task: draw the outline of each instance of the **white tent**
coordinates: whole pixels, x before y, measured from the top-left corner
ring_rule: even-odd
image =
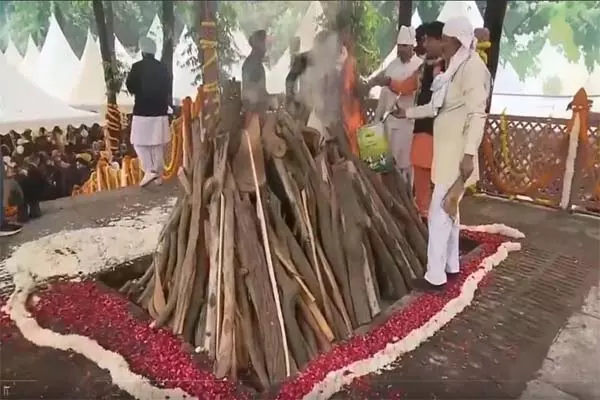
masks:
[[[600,65],[596,63],[594,69],[588,78],[584,86],[584,88],[589,96],[600,96]],[[600,104],[595,105],[600,107]]]
[[[76,73],[72,90],[68,98],[68,104],[77,108],[98,112],[104,111],[106,106],[106,94],[107,90],[104,77],[103,63],[98,42],[94,39],[89,30],[88,31],[86,43],[79,67]],[[126,111],[132,108],[133,102],[130,96],[125,93],[119,93],[117,100],[118,105],[122,111]]]
[[[525,84],[520,79],[513,66],[508,61],[504,65],[498,64],[495,80],[493,88],[494,94],[522,94],[525,90]]]
[[[49,26],[45,41],[41,51],[36,71],[36,76],[35,81],[44,91],[53,96],[62,100],[66,101],[71,92],[73,84],[73,78],[76,74],[79,62],[63,33],[54,15],[51,15]]]
[[[392,49],[385,58],[380,65],[374,72],[369,75],[368,79],[371,79],[386,69],[389,64],[397,57],[397,47],[395,44]],[[419,14],[417,10],[413,14],[411,21],[411,26],[415,28],[421,25],[422,21]],[[381,87],[373,87],[368,95],[372,98],[378,98],[381,91]]]
[[[324,11],[319,1],[312,1],[307,11],[301,20],[294,37],[300,37],[300,52],[308,51],[312,48],[314,39],[320,30],[321,32],[320,19],[324,16]],[[267,92],[274,94],[285,92],[285,79],[289,71],[291,60],[289,47],[267,74]]]
[[[11,39],[10,38],[5,52],[4,55],[7,62],[14,67],[18,67],[21,63],[23,59],[21,55]]]
[[[188,96],[194,97],[197,90],[195,82],[197,74],[189,63],[190,56],[198,60],[198,49],[193,39],[188,34],[188,29],[185,25],[173,55],[173,97],[177,99],[182,99]]]
[[[242,66],[245,59],[250,53],[252,49],[251,48],[247,38],[243,32],[238,28],[232,34],[233,44],[240,58],[239,61],[229,67],[228,71],[232,77],[241,82],[242,72]]]
[[[162,24],[157,14],[155,16],[146,35],[148,37],[154,41],[156,45],[156,57],[159,61],[162,57],[162,50],[164,34],[162,28]],[[137,60],[141,59],[141,52],[139,49],[134,58]]]
[[[3,55],[0,54],[0,134],[6,134],[12,130],[19,132],[28,129],[36,129],[43,127],[50,130],[57,126],[63,127],[69,125],[78,126],[82,124],[89,125],[102,122],[102,117],[98,114],[75,109],[43,92],[43,91],[8,64]]]
[[[128,67],[130,67],[133,63],[133,58],[125,48],[116,35],[114,37],[114,44],[115,54],[118,60],[123,64]]]
[[[19,69],[22,74],[30,80],[35,81],[35,77],[39,60],[40,53],[30,34],[28,40],[27,47],[25,55]]]
[[[533,95],[544,95],[544,84],[548,79],[559,78],[561,83],[561,88],[560,95],[572,96],[576,93],[578,89],[584,86],[588,78],[589,74],[583,62],[573,63],[568,60],[564,55],[559,52],[557,48],[547,41],[542,50],[537,57],[540,66],[542,67],[536,76],[526,79],[525,84],[525,93]]]
[[[437,20],[445,23],[451,18],[460,16],[464,16],[468,18],[474,28],[483,27],[484,23],[483,19],[478,9],[476,2],[471,0],[472,1],[446,1],[437,19]]]

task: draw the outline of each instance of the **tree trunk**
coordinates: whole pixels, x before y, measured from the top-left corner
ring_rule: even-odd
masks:
[[[507,0],[495,0],[493,1],[487,1],[487,3],[484,15],[484,26],[489,30],[491,46],[488,56],[488,65],[492,78],[495,79],[499,60],[500,46],[504,20],[507,7]]]
[[[413,10],[412,0],[398,0],[399,17],[398,20],[398,29],[399,31],[401,26],[406,26],[411,27],[411,22]]]
[[[117,93],[119,89],[115,78],[115,74],[117,70],[116,59],[114,53],[114,46],[113,15],[111,2],[109,1],[104,4],[102,0],[93,0],[92,2],[94,15],[98,33],[103,64],[104,74],[107,90],[107,100],[108,104],[116,104]]]
[[[161,49],[162,57],[161,59],[167,67],[172,81],[173,77],[173,61],[174,39],[174,25],[175,21],[174,12],[174,0],[162,0],[162,28],[164,37],[163,42],[163,48]]]

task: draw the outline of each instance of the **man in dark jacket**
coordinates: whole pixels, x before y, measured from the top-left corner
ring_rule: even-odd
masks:
[[[172,93],[172,79],[165,64],[155,58],[156,44],[150,39],[144,36],[140,41],[140,48],[142,55],[142,60],[134,63],[126,81],[127,90],[135,96],[130,140],[140,160],[145,175],[139,185],[143,187],[153,181],[160,183],[164,164],[164,147],[170,140],[168,116],[168,109],[170,105]]]

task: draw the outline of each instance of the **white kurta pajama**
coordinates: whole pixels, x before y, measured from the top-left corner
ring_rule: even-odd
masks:
[[[134,115],[132,119],[130,140],[140,160],[142,170],[146,173],[150,172],[159,175],[163,172],[164,164],[164,150],[165,146],[170,140],[168,116],[144,116]]]
[[[453,220],[443,209],[443,198],[460,174],[460,164],[465,154],[473,156],[474,169],[464,186],[467,187],[477,182],[479,176],[477,154],[483,136],[486,119],[486,106],[490,89],[490,75],[486,65],[476,53],[473,52],[459,65],[450,79],[440,108],[435,107],[432,103],[406,110],[407,118],[415,119],[435,116],[434,125],[434,146],[432,172],[434,187],[429,213],[428,267],[424,278],[432,285],[441,285],[447,282],[447,273],[459,273],[459,216]],[[444,34],[457,37],[446,32],[446,28],[451,25],[449,20],[444,27]]]
[[[399,119],[392,116],[388,116],[384,124],[385,132],[391,152],[395,160],[395,166],[408,182],[410,182],[410,172],[411,166],[410,159],[410,155],[413,133],[414,121],[406,119]],[[394,80],[402,80],[406,79],[414,73],[419,67],[423,61],[415,55],[409,61],[405,63],[399,58],[394,59],[384,72],[385,76],[389,76]],[[387,87],[382,87],[378,104],[375,116],[375,120],[380,120],[385,112],[393,108],[397,96]],[[414,105],[414,94],[400,96],[397,102],[398,107],[405,109]]]

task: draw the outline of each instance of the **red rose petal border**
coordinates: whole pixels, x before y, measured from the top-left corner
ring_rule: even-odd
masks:
[[[239,391],[232,382],[217,379],[211,372],[200,370],[190,355],[182,349],[182,341],[164,329],[152,329],[146,321],[140,321],[129,310],[130,302],[115,292],[107,292],[91,281],[78,282],[60,282],[52,285],[50,290],[39,293],[38,298],[31,311],[41,326],[51,326],[58,323],[64,332],[81,335],[97,341],[103,347],[122,355],[127,361],[132,372],[152,379],[158,387],[171,388],[180,388],[191,395],[203,399],[233,399],[249,397],[248,393]],[[461,266],[461,276],[451,283],[443,293],[424,294],[415,302],[395,314],[385,323],[364,336],[357,336],[334,347],[332,351],[321,355],[310,363],[303,371],[282,384],[276,399],[286,400],[299,399],[310,393],[314,386],[325,379],[328,373],[345,367],[356,361],[370,358],[389,343],[401,340],[412,331],[420,328],[435,315],[451,300],[459,295],[464,282],[471,274],[479,269],[482,261],[496,252],[500,245],[508,240],[505,236],[461,229],[461,235],[481,243],[482,252]]]

